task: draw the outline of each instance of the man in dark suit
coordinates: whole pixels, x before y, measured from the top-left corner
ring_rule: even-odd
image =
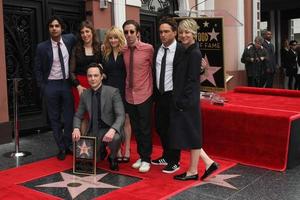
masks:
[[[257,36],[254,41],[254,43],[250,43],[245,49],[242,56],[241,61],[243,63],[245,63],[246,72],[248,81],[248,86],[251,87],[261,87],[262,85],[261,81],[264,74],[264,71],[266,67],[267,53],[266,49],[262,47],[263,40],[264,39],[259,36]]]
[[[287,54],[286,55],[286,74],[288,77],[288,89],[292,89],[299,90],[300,83],[299,82],[299,78],[296,78],[300,75],[298,72],[298,65],[299,67],[298,58],[298,54],[296,50],[297,45],[297,41],[295,40],[291,40],[289,43],[290,48]],[[294,86],[293,84],[294,82]]]
[[[110,163],[110,170],[118,170],[118,163],[115,159],[121,144],[121,138],[123,134],[123,128],[125,119],[125,115],[124,106],[118,89],[113,87],[102,85],[103,73],[103,69],[101,65],[95,63],[91,63],[87,69],[87,78],[91,88],[84,91],[80,97],[80,101],[77,112],[75,113],[74,118],[73,125],[74,129],[72,135],[74,140],[79,140],[81,135],[80,128],[81,123],[85,112],[88,112],[90,120],[89,125],[88,131],[87,135],[97,137],[97,156],[100,152],[100,149],[106,148],[106,145],[108,145],[110,149],[110,155],[108,159]]]
[[[160,137],[161,143],[163,148],[163,152],[161,157],[151,161],[152,165],[166,165],[162,171],[162,172],[167,173],[172,173],[180,169],[179,163],[180,157],[180,150],[170,149],[168,143],[173,140],[169,138],[170,114],[170,106],[172,101],[173,95],[173,77],[175,69],[184,51],[184,49],[182,45],[176,41],[177,29],[177,23],[173,18],[169,17],[165,17],[160,20],[159,25],[160,41],[161,39],[162,45],[156,49],[154,56],[154,65],[153,69],[154,73],[153,75],[154,79],[154,93],[156,105],[155,107],[156,127],[158,133]]]
[[[262,84],[265,85],[266,88],[271,88],[273,87],[273,83],[274,75],[276,71],[276,65],[275,50],[274,46],[271,42],[272,36],[272,32],[267,30],[263,30],[265,31],[262,31],[262,36],[264,39],[264,43],[263,41],[262,45],[267,51],[268,53],[268,58],[265,71],[264,74]]]
[[[36,52],[34,69],[36,77],[37,83],[46,101],[49,119],[55,140],[59,149],[57,156],[58,160],[64,160],[67,152],[72,150],[72,140],[71,136],[72,130],[72,121],[74,112],[73,99],[71,89],[71,85],[69,81],[69,59],[71,52],[76,40],[73,34],[62,35],[62,31],[64,30],[64,23],[58,16],[52,16],[47,23],[49,31],[50,39],[38,44]],[[64,125],[62,126],[61,119],[61,115],[63,115]],[[64,130],[62,130],[63,126]]]

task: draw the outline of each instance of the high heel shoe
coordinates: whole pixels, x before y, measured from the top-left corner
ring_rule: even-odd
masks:
[[[119,163],[122,163],[123,161],[123,157],[121,156],[122,157],[118,157],[120,156],[116,157],[116,161]]]
[[[129,148],[129,156],[125,156],[124,154],[122,162],[125,163],[131,162],[130,161],[130,152],[131,152]]]
[[[123,164],[124,163],[126,163],[130,162],[130,157],[128,157],[124,156],[122,159]]]

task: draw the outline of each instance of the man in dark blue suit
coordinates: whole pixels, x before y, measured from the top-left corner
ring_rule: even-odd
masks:
[[[38,86],[40,87],[42,95],[44,96],[47,106],[49,118],[54,137],[59,149],[57,156],[58,160],[64,160],[66,153],[72,150],[72,139],[71,135],[72,131],[72,124],[74,111],[73,100],[69,78],[69,58],[73,47],[76,41],[74,34],[69,34],[61,35],[64,28],[64,23],[58,16],[52,16],[47,23],[49,31],[50,39],[38,44],[36,52],[34,69]],[[64,125],[61,122],[61,115],[63,115]]]

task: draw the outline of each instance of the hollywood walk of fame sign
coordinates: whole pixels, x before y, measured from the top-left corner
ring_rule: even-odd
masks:
[[[74,150],[73,163],[73,173],[82,174],[96,174],[96,137],[82,136],[81,135],[80,140],[74,142],[73,146]]]
[[[199,27],[197,34],[197,41],[199,42],[199,46],[202,54],[202,56],[205,61],[206,65],[202,66],[204,69],[204,73],[200,77],[201,90],[211,92],[222,91],[226,91],[225,73],[224,62],[224,52],[223,29],[223,18],[219,17],[204,17],[200,18],[190,17],[181,17],[176,19],[179,23],[183,19],[189,18],[193,18],[197,23]],[[203,63],[199,63],[200,68]]]

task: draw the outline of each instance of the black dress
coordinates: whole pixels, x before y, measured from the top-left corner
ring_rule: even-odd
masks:
[[[108,58],[108,60],[104,59],[103,58],[103,63],[104,73],[106,74],[106,78],[107,79],[103,80],[103,84],[111,86],[119,89],[121,95],[124,102],[125,96],[125,71],[125,66],[122,53],[121,55],[120,53],[115,60],[113,54],[111,53]]]
[[[200,112],[200,68],[202,56],[197,42],[186,49],[183,58],[174,70],[173,73],[173,101],[171,105],[170,114],[170,139],[169,144],[171,149],[198,149],[202,148],[202,136]]]

